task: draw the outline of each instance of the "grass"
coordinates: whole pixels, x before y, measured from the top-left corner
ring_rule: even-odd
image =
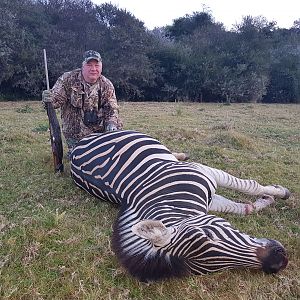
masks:
[[[256,179],[263,184],[280,184],[289,188],[293,194],[289,200],[277,200],[276,204],[259,213],[244,217],[223,214],[235,227],[252,235],[277,239],[287,248],[290,260],[287,269],[276,275],[266,275],[261,272],[248,270],[228,271],[206,276],[195,276],[146,285],[138,282],[127,274],[119,265],[110,247],[110,238],[117,209],[107,203],[98,201],[76,187],[69,176],[69,165],[65,161],[65,173],[58,175],[53,173],[53,169],[46,115],[39,102],[0,102],[0,299],[154,299],[158,300],[171,299],[300,299],[300,207],[299,203],[300,193],[299,181],[300,141],[299,105],[264,105],[234,104],[227,106],[215,104],[171,103],[120,103],[120,111],[127,129],[135,129],[156,137],[173,151],[184,151],[189,153],[192,160],[225,170],[239,177]],[[246,196],[224,189],[221,194],[245,201],[254,200],[250,196]]]

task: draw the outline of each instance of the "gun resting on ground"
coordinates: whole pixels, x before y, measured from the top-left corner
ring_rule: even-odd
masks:
[[[53,156],[54,168],[55,172],[63,172],[64,170],[63,159],[63,147],[62,142],[60,125],[56,115],[56,113],[53,107],[51,102],[47,102],[46,105],[47,117],[48,115],[50,133],[51,147]],[[46,55],[46,51],[44,48],[43,52],[44,56],[45,71],[46,77],[47,90],[50,90],[48,74],[47,59]]]

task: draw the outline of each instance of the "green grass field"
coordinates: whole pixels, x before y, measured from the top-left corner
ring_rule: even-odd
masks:
[[[280,241],[287,249],[289,256],[288,268],[275,275],[266,275],[259,271],[241,269],[204,276],[197,276],[154,283],[149,285],[140,283],[128,275],[120,266],[111,249],[110,238],[117,209],[109,204],[98,201],[76,187],[69,176],[69,164],[65,161],[65,172],[61,175],[54,174],[46,113],[38,102],[0,102],[0,299],[156,299],[227,299],[231,300],[262,299],[300,299],[300,164],[300,105],[235,104],[231,105],[180,103],[120,103],[120,110],[126,129],[135,129],[151,135],[158,139],[173,151],[184,151],[190,153],[190,160],[225,170],[238,177],[255,179],[263,184],[278,184],[288,187],[293,195],[287,200],[277,200],[276,204],[258,213],[246,217],[222,214],[236,227],[254,236],[272,238]],[[221,189],[220,193],[231,198],[249,201],[255,199],[232,191]]]

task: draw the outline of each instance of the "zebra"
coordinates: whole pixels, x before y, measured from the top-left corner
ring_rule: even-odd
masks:
[[[113,227],[112,248],[122,266],[134,277],[143,282],[157,281],[170,278],[211,273],[227,269],[242,267],[261,269],[266,273],[275,273],[285,268],[288,262],[286,250],[278,241],[264,238],[256,238],[241,232],[234,228],[223,218],[207,213],[211,211],[245,214],[260,210],[274,202],[274,197],[287,199],[291,193],[284,187],[277,185],[263,186],[253,180],[242,180],[220,170],[197,163],[179,161],[168,149],[157,140],[145,134],[136,131],[124,130],[99,134],[95,133],[82,139],[71,152],[71,175],[76,185],[96,197],[119,205],[119,212]],[[218,186],[230,188],[260,197],[252,204],[238,203],[214,193]]]

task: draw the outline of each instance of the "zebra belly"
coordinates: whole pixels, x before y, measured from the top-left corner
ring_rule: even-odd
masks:
[[[179,163],[169,151],[166,147],[162,145],[156,140],[139,133],[128,131],[103,134],[94,134],[83,139],[76,146],[71,155],[71,174],[76,184],[94,196],[103,200],[118,203],[122,203],[139,208],[139,203],[145,203],[152,201],[160,202],[162,197],[169,195],[169,199],[174,199],[178,198],[184,200],[178,193],[186,193],[189,199],[191,194],[195,199],[194,203],[200,204],[202,212],[207,210],[208,202],[214,192],[214,183],[204,174],[200,171],[186,163]],[[179,206],[184,206],[184,202],[179,201]]]
[[[143,134],[132,131],[113,132],[102,134],[93,134],[81,140],[76,146],[71,155],[71,174],[76,184],[91,194],[103,200],[119,203],[128,196],[138,183],[146,177],[153,177],[159,169],[159,164],[163,164],[167,160],[176,160],[165,146],[161,145],[159,142]]]

